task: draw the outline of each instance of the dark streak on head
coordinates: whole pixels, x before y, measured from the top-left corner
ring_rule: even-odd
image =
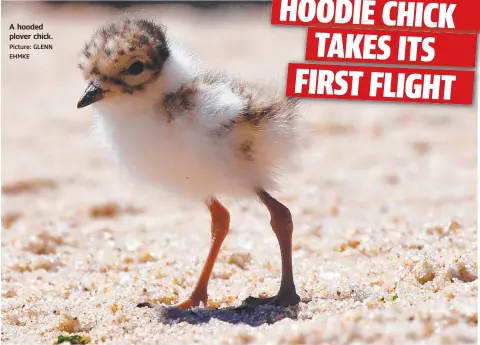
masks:
[[[90,45],[87,43],[85,43],[83,51],[83,54],[88,58],[92,57],[91,56],[91,54],[89,50],[90,49]]]
[[[170,52],[167,45],[165,33],[164,28],[150,21],[146,20],[141,20],[137,22],[139,28],[145,31],[146,35],[140,36],[138,40],[139,44],[147,44],[149,41],[147,35],[154,38],[154,42],[152,42],[154,45],[154,51],[151,57],[154,62],[157,66],[160,69],[165,61],[167,60],[170,55]]]
[[[122,32],[126,32],[128,28],[128,27],[131,23],[131,20],[129,19],[125,19],[127,20],[124,20],[123,24],[123,28]]]
[[[147,20],[136,20],[126,19],[119,23],[112,23],[99,28],[90,40],[86,42],[82,52],[85,57],[91,60],[90,74],[106,83],[111,83],[120,86],[120,92],[131,94],[135,91],[144,90],[146,85],[158,78],[161,73],[163,65],[170,55],[170,52],[167,44],[164,27]],[[140,50],[137,52],[146,57],[144,60],[146,73],[148,73],[148,80],[143,79],[141,84],[135,85],[135,79],[131,79],[125,78],[125,70],[111,74],[107,70],[106,75],[101,75],[104,71],[100,71],[99,66],[102,66],[102,59],[110,59],[105,62],[115,65],[118,65],[120,61],[119,56],[131,55],[126,58],[134,57],[135,50]],[[121,40],[118,45],[118,50],[113,50],[105,45],[111,39],[116,40]],[[185,98],[180,101],[182,108],[188,108],[190,104],[188,100],[187,92],[185,92]],[[80,69],[85,70],[87,65],[83,64],[79,64]],[[118,71],[115,67],[112,70]],[[92,61],[94,57],[96,61]]]
[[[140,45],[147,45],[149,42],[149,40],[147,36],[143,35],[141,35],[138,39],[139,46]]]
[[[120,32],[115,24],[111,23],[112,24],[109,24],[100,29],[100,34],[102,38],[106,39],[110,37],[118,35]]]
[[[152,64],[147,62],[145,65],[145,68],[149,70],[154,70],[156,69],[156,65]]]
[[[105,81],[118,85],[128,86],[121,80],[121,79],[113,77],[103,77]]]

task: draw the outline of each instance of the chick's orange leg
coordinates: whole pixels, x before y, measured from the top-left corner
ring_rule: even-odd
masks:
[[[197,283],[190,297],[175,306],[179,308],[186,309],[198,306],[202,301],[205,305],[207,303],[208,295],[207,291],[209,279],[211,274],[220,249],[225,238],[229,230],[230,216],[228,211],[217,199],[213,198],[206,203],[211,215],[211,245],[209,253]]]
[[[275,297],[261,298],[249,297],[244,301],[244,305],[256,305],[269,304],[286,306],[299,304],[301,298],[297,295],[293,278],[292,255],[292,243],[293,223],[291,213],[287,207],[275,199],[268,193],[264,190],[260,190],[257,195],[267,208],[271,217],[270,223],[279,243],[282,263],[282,275],[280,288],[278,293]]]

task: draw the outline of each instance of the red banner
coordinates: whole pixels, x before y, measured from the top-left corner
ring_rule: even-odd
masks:
[[[378,30],[361,30],[322,28],[308,28],[305,60],[318,61],[345,62],[360,62],[386,64],[429,65],[436,66],[475,67],[476,61],[477,34],[464,34]]]
[[[480,0],[463,0],[454,2],[446,0],[413,0],[409,1],[371,0],[272,0],[272,8],[271,23],[284,25],[323,26],[333,27],[338,26],[347,26],[369,28],[384,28],[416,30],[455,31],[472,32],[476,33],[480,32]]]
[[[286,96],[292,97],[321,98],[407,102],[452,104],[473,104],[474,71],[459,71],[432,69],[371,67],[337,65],[302,64],[290,63],[288,69]]]

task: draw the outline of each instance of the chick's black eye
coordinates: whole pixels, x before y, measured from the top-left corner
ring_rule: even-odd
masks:
[[[128,73],[131,75],[137,75],[143,72],[144,68],[144,64],[142,62],[138,61],[136,62],[134,62],[128,69]]]

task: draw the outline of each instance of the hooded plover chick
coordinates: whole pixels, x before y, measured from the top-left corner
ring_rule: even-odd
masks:
[[[292,268],[292,241],[293,223],[289,209],[266,192],[275,188],[279,167],[291,158],[295,150],[296,136],[294,124],[298,111],[296,99],[290,99],[271,92],[267,88],[245,83],[221,73],[202,71],[196,68],[189,55],[176,48],[166,37],[164,27],[147,20],[127,20],[110,24],[99,29],[86,44],[80,56],[79,66],[88,85],[76,106],[82,108],[92,104],[95,124],[99,134],[122,164],[134,175],[153,185],[159,185],[179,194],[203,200],[210,211],[211,219],[211,247],[197,283],[190,297],[177,306],[187,309],[207,302],[207,286],[217,256],[229,229],[230,214],[218,200],[218,196],[248,197],[259,198],[271,215],[271,226],[279,242],[282,262],[282,278],[278,295],[268,298],[246,298],[244,305],[270,304],[279,305],[295,305],[301,301],[295,290]]]

